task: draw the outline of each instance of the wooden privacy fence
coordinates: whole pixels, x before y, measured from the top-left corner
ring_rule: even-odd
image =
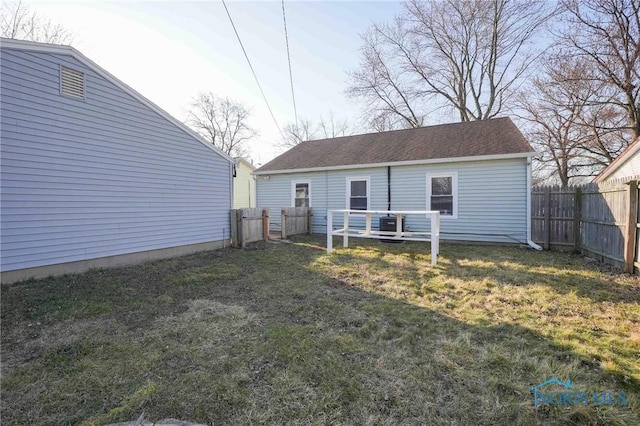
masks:
[[[310,235],[312,232],[312,222],[313,216],[312,209],[308,207],[288,207],[286,208],[282,208],[281,213],[281,238],[284,239],[288,236],[305,233]]]
[[[265,208],[247,208],[243,209],[231,210],[231,220],[232,244],[236,247],[244,247],[249,243],[262,240],[268,240],[269,234],[269,209]]]
[[[244,209],[231,210],[232,236],[232,244],[236,247],[244,247],[249,243],[264,240],[268,240],[270,231],[269,226],[269,208],[246,208]],[[304,233],[311,234],[313,213],[311,208],[305,207],[290,207],[281,209],[281,235],[283,239],[289,236]]]
[[[638,205],[639,192],[637,179],[568,187],[550,186],[536,187],[532,189],[532,239],[546,250],[572,250],[624,268],[625,272],[633,273],[635,269],[640,268],[639,252],[640,240],[640,217]]]

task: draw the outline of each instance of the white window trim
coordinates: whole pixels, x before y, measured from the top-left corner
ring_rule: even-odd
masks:
[[[313,207],[312,206],[312,188],[311,181],[304,180],[300,180],[298,181],[292,181],[291,184],[291,207],[295,207],[296,193],[296,185],[299,184],[307,184],[308,186],[309,200],[309,208]]]
[[[357,177],[347,177],[346,180],[346,204],[345,202],[346,209],[350,209],[351,187],[351,181],[366,181],[367,201],[367,206],[366,210],[370,210],[371,197],[370,184],[370,176],[361,176]],[[354,214],[360,214],[358,213],[351,213]]]
[[[449,177],[452,179],[452,188],[453,208],[452,215],[442,215],[440,216],[442,220],[451,220],[458,219],[458,172],[440,172],[438,173],[427,173],[426,178],[426,206],[427,210],[431,210],[432,178]]]

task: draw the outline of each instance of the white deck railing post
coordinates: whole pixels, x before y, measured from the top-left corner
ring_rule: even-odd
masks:
[[[432,265],[436,265],[437,261],[437,257],[439,253],[439,247],[440,225],[440,216],[439,212],[435,214],[431,214],[431,251]]]
[[[333,230],[333,223],[332,225],[333,217],[333,212],[329,210],[328,212],[327,210],[327,252],[330,253],[332,252]]]
[[[348,244],[349,220],[349,213],[345,211],[344,216],[343,224],[344,228],[343,239],[343,246],[344,248],[348,248]]]

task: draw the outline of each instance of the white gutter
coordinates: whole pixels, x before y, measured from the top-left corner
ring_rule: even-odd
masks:
[[[276,170],[256,171],[253,172],[254,175],[265,175],[286,174],[332,170],[347,170],[365,168],[372,168],[392,166],[404,166],[417,165],[438,164],[458,162],[469,162],[512,159],[521,158],[526,158],[530,160],[531,157],[538,154],[535,152],[529,152],[525,153],[503,154],[476,156],[441,158],[431,159],[413,160],[389,162],[377,163],[355,164],[351,164],[332,166],[322,166],[305,168]]]
[[[530,156],[527,160],[526,170],[527,188],[527,194],[526,198],[527,206],[527,244],[536,250],[542,251],[543,249],[542,247],[531,240],[531,196],[532,186],[531,181],[532,177],[531,175],[532,161]]]

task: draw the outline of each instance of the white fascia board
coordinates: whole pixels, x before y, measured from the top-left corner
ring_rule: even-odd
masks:
[[[151,101],[117,78],[77,50],[70,46],[1,38],[0,45],[3,48],[34,51],[38,52],[55,54],[70,55],[99,74],[104,78],[118,87],[182,130],[190,136],[231,163],[234,163],[234,159],[207,141],[197,133],[162,109]]]
[[[471,162],[510,159],[525,158],[529,158],[539,154],[536,152],[529,152],[527,153],[505,154],[478,156],[458,157],[431,159],[415,160],[391,162],[362,164],[331,166],[309,168],[266,171],[261,171],[253,172],[254,175],[262,175],[285,174],[308,172],[338,170],[344,170],[381,167],[394,166],[427,165],[425,164],[438,164],[460,162]]]

